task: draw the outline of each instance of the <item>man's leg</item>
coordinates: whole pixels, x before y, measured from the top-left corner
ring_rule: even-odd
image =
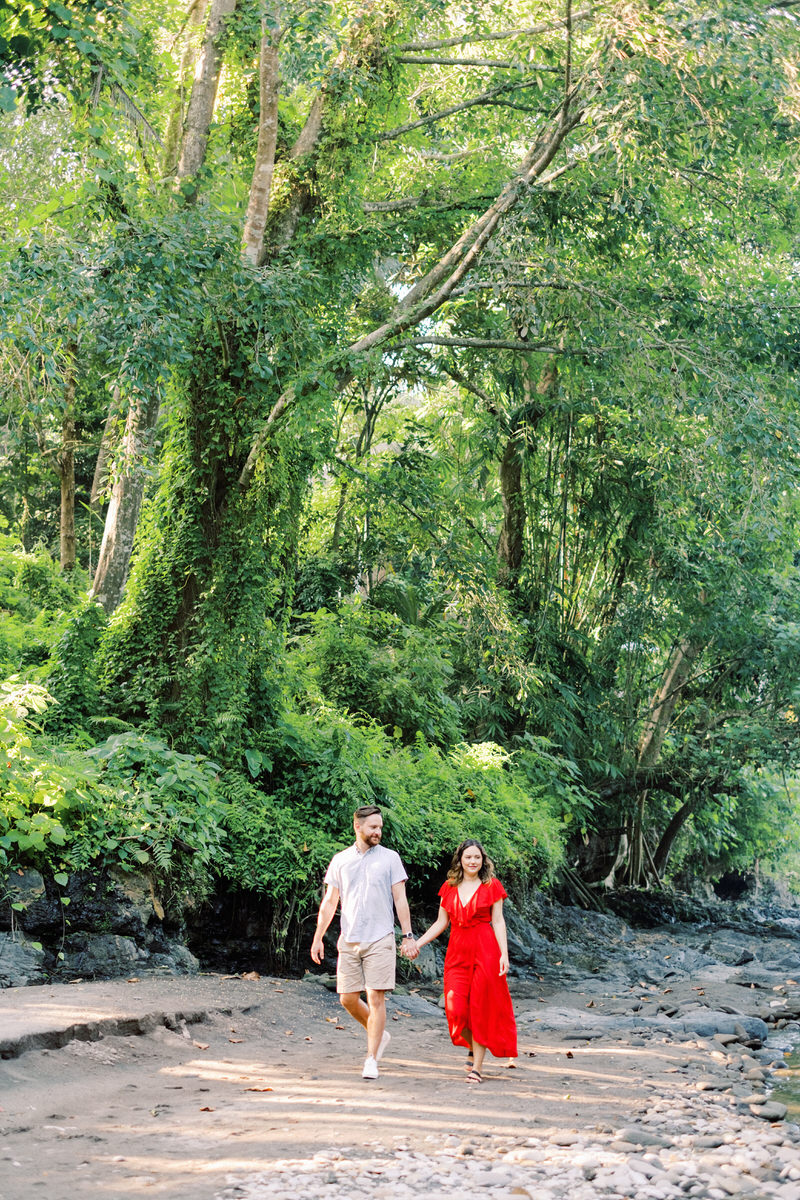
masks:
[[[370,1010],[361,998],[360,992],[345,992],[339,994],[339,999],[342,1006],[348,1013],[366,1029],[368,1029],[368,1019],[370,1014]]]
[[[377,1057],[378,1052],[385,1029],[386,1021],[386,991],[367,989],[367,995],[368,1017],[365,1023],[367,1031],[367,1050],[368,1056]]]

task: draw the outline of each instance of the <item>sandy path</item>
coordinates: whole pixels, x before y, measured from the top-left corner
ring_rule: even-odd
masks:
[[[536,1017],[552,1007],[624,1009],[632,999],[582,991],[533,995],[515,1002],[521,1029],[520,1055],[515,1069],[490,1059],[485,1085],[473,1090],[464,1084],[463,1055],[450,1045],[441,1014],[414,996],[396,996],[390,1004],[392,1043],[376,1082],[361,1081],[363,1036],[327,989],[305,981],[230,981],[231,1012],[176,1033],[163,1027],[139,1037],[108,1036],[93,1042],[74,1041],[59,1050],[34,1050],[0,1064],[0,1192],[1,1200],[26,1200],[39,1195],[68,1200],[146,1196],[212,1200],[232,1176],[267,1170],[275,1159],[308,1157],[322,1148],[346,1148],[354,1154],[369,1154],[371,1146],[429,1148],[453,1134],[463,1137],[554,1135],[571,1130],[611,1133],[648,1111],[656,1098],[696,1096],[697,1080],[706,1067],[704,1051],[654,1035],[649,1040],[611,1035],[596,1041],[567,1040],[563,1034],[537,1030]],[[189,1011],[192,1007],[192,980],[180,985]]]

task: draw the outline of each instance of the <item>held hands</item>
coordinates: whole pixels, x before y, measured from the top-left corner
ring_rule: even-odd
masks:
[[[509,967],[509,962],[508,955],[501,952],[500,959],[500,967],[499,974],[501,977],[507,974]]]
[[[420,952],[415,939],[411,938],[403,938],[400,944],[400,952],[401,956],[410,960],[416,959]]]

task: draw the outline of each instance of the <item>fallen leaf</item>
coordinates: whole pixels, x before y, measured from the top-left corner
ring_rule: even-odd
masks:
[[[568,1059],[572,1059],[575,1057],[574,1056],[573,1052],[568,1050],[564,1056]]]
[[[330,1017],[326,1017],[325,1019],[327,1023],[336,1024],[337,1022],[337,1018]]]
[[[334,1029],[340,1030],[344,1030],[345,1026],[340,1025],[342,1024],[337,1024]]]
[[[228,1041],[232,1044],[238,1044],[242,1043],[244,1039],[238,1038],[229,1038]]]
[[[528,1051],[530,1052],[526,1052],[528,1057],[536,1057],[536,1052],[532,1051]]]
[[[793,979],[788,979],[785,981],[787,985],[791,985],[796,986],[798,982]]]
[[[559,961],[554,964],[554,965],[558,966],[563,965],[563,961]]]
[[[253,1086],[245,1089],[245,1091],[250,1092],[272,1092],[274,1088],[270,1087],[259,1087]]]
[[[587,1008],[591,1008],[595,1007],[595,1004],[593,1000],[590,1000],[586,1005]]]
[[[138,977],[131,977],[126,980],[126,982],[131,983],[136,983],[140,982],[140,978]]]
[[[663,989],[663,994],[667,994],[671,993],[673,989],[668,987],[668,988]]]
[[[215,1108],[211,1106],[204,1106],[199,1109],[199,1111],[204,1112],[211,1112],[215,1111]]]
[[[313,1040],[314,1039],[310,1036],[306,1036],[304,1039],[304,1041],[308,1042],[312,1042]]]
[[[286,1036],[293,1036],[293,1030],[286,1030],[285,1033]]]
[[[244,980],[259,980],[261,977],[259,972],[255,971],[251,971],[242,974],[241,977]]]
[[[195,1040],[191,1043],[197,1048],[201,1050],[206,1050],[210,1047],[208,1043],[203,1043]]]

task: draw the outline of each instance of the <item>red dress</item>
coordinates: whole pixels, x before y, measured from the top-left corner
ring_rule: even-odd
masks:
[[[481,884],[466,905],[462,905],[457,888],[446,882],[439,891],[441,905],[449,913],[451,929],[444,967],[445,1007],[451,1039],[455,1045],[470,1046],[462,1031],[468,1029],[478,1043],[486,1046],[495,1057],[515,1057],[517,1053],[517,1030],[506,977],[500,975],[500,949],[491,922],[491,911],[494,903],[508,896],[497,878]]]

